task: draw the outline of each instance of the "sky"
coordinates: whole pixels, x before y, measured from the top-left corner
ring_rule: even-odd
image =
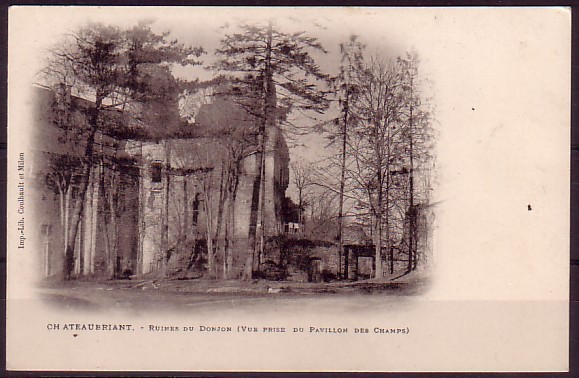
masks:
[[[387,58],[401,55],[415,47],[416,41],[401,32],[401,27],[394,17],[385,18],[378,12],[360,9],[352,9],[347,12],[316,8],[298,11],[284,7],[276,12],[255,8],[250,10],[201,8],[193,10],[189,8],[159,12],[152,12],[144,8],[134,9],[128,15],[122,11],[115,12],[108,9],[100,8],[85,12],[72,11],[70,17],[63,17],[63,8],[46,8],[47,13],[54,12],[55,16],[42,18],[42,32],[35,33],[35,42],[40,48],[38,57],[42,58],[44,49],[61,39],[63,34],[89,22],[99,22],[127,27],[143,21],[150,23],[151,28],[157,32],[170,32],[170,39],[175,39],[189,46],[201,46],[208,52],[199,58],[205,63],[201,66],[189,67],[176,66],[173,68],[175,76],[190,79],[208,80],[217,73],[206,68],[217,60],[213,50],[218,47],[224,33],[233,32],[235,24],[273,20],[280,30],[287,32],[305,31],[307,35],[317,37],[327,53],[312,50],[312,55],[323,71],[331,75],[337,75],[340,63],[339,44],[348,40],[351,34],[359,35],[361,42],[367,45],[367,54],[379,54]],[[332,152],[324,150],[327,141],[323,135],[313,133],[289,142],[291,160],[316,161]],[[305,117],[295,112],[291,115],[292,121],[298,124],[312,124],[330,119],[336,116],[335,104],[324,114],[320,115],[311,113]],[[293,182],[288,189],[288,194],[297,201],[297,195]]]
[[[553,229],[568,230],[568,160],[570,88],[570,12],[564,8],[275,8],[165,8],[137,7],[128,9],[108,7],[11,7],[9,17],[9,85],[12,105],[28,100],[15,89],[29,86],[41,65],[46,50],[65,32],[89,21],[96,21],[127,26],[147,18],[158,31],[168,31],[181,42],[213,50],[225,32],[221,26],[245,21],[274,18],[283,30],[302,30],[316,37],[329,52],[317,61],[325,71],[335,72],[339,64],[338,45],[354,32],[366,44],[368,52],[396,55],[412,49],[420,55],[422,75],[430,81],[435,114],[437,181],[433,200],[442,203],[437,210],[437,261],[451,273],[441,275],[440,286],[454,288],[443,293],[458,297],[471,297],[473,290],[483,297],[543,297],[553,293],[565,294],[560,282],[551,279],[560,262],[565,261],[568,241]],[[315,159],[322,153],[320,137],[304,138],[305,147],[290,150],[291,158]],[[489,280],[488,271],[522,277],[506,289],[500,278]],[[546,250],[555,252],[546,256]]]

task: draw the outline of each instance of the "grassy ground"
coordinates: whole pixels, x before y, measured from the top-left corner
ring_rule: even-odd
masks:
[[[39,293],[44,300],[61,308],[100,310],[115,308],[147,311],[151,309],[168,308],[214,307],[218,308],[242,306],[250,306],[256,303],[284,302],[293,303],[300,301],[332,300],[345,302],[352,301],[352,298],[374,297],[378,300],[385,297],[402,297],[418,295],[428,286],[428,278],[424,274],[413,272],[407,275],[396,274],[380,279],[353,281],[340,281],[325,283],[303,283],[297,282],[256,280],[248,281],[230,280],[226,281],[202,279],[180,280],[144,278],[125,280],[90,281],[86,280],[60,281],[46,281],[39,288]]]

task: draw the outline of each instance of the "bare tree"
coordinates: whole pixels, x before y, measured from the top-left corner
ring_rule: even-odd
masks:
[[[297,160],[290,164],[292,174],[293,182],[298,192],[298,223],[303,225],[304,221],[303,216],[304,208],[306,204],[306,191],[312,184],[312,169],[310,165],[302,160]]]
[[[256,121],[255,117],[248,113],[226,94],[227,90],[221,87],[228,84],[221,83],[213,92],[211,99],[197,110],[195,125],[197,135],[207,138],[210,143],[215,146],[212,150],[213,159],[209,158],[207,164],[211,164],[216,167],[213,176],[212,187],[215,192],[214,196],[217,203],[214,213],[215,225],[211,243],[214,247],[216,253],[220,253],[223,261],[223,278],[230,278],[233,264],[233,252],[235,241],[235,206],[242,162],[254,152],[257,135]]]
[[[419,73],[419,59],[416,52],[412,52],[403,57],[398,59],[404,82],[403,88],[404,92],[404,106],[402,114],[402,119],[404,130],[404,139],[406,150],[406,155],[408,171],[408,208],[407,212],[408,234],[408,241],[407,245],[408,257],[407,272],[416,269],[418,261],[418,246],[420,209],[427,205],[429,192],[428,188],[420,196],[417,192],[415,185],[415,180],[418,169],[425,166],[431,157],[430,153],[433,139],[431,129],[432,115],[429,99],[424,97],[421,88],[424,83]],[[427,181],[430,172],[426,169],[423,173]]]
[[[401,130],[400,124],[401,108],[403,103],[401,75],[395,61],[387,61],[378,56],[374,56],[365,66],[358,79],[359,96],[356,102],[354,111],[358,120],[352,136],[357,139],[351,144],[353,148],[352,153],[356,162],[356,168],[353,177],[360,191],[366,194],[365,202],[373,218],[372,232],[375,248],[375,277],[383,277],[382,258],[382,251],[383,241],[388,245],[390,241],[389,233],[392,202],[391,193],[392,186],[391,177],[391,172],[398,163],[400,158],[397,140]],[[385,230],[385,238],[383,239],[383,230]]]
[[[341,118],[336,119],[336,124],[340,126],[338,134],[341,145],[340,168],[339,204],[338,217],[339,263],[341,267],[341,259],[344,252],[343,245],[344,210],[347,158],[348,136],[351,124],[356,122],[355,115],[350,110],[350,104],[356,102],[358,95],[358,76],[362,70],[364,45],[359,42],[357,36],[352,35],[347,43],[340,43],[341,63],[339,75],[335,78],[334,85],[337,91],[341,114]],[[331,133],[332,139],[336,137],[335,133]]]

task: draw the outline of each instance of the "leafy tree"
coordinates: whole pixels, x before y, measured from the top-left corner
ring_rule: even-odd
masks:
[[[290,197],[284,197],[282,204],[282,213],[283,219],[287,222],[299,223],[300,214],[300,210],[299,205],[294,202]]]
[[[225,35],[216,53],[223,57],[214,67],[219,70],[234,73],[236,89],[230,93],[237,98],[237,102],[259,120],[257,151],[257,174],[254,184],[248,241],[248,250],[244,274],[245,279],[250,279],[254,270],[258,269],[259,255],[255,258],[258,213],[261,205],[261,213],[263,218],[265,186],[264,174],[265,148],[268,140],[274,137],[276,125],[282,121],[287,121],[287,115],[294,110],[322,112],[328,107],[327,94],[316,85],[316,80],[326,80],[328,76],[322,73],[309,51],[326,52],[316,38],[306,36],[303,32],[287,33],[281,31],[271,22],[264,24],[244,24],[239,26],[239,32]],[[261,232],[261,250],[264,246],[264,232]]]
[[[163,114],[159,109],[167,109],[164,105],[169,106],[176,88],[171,85],[163,86],[171,81],[168,65],[176,63],[183,64],[196,64],[195,58],[202,53],[202,49],[186,47],[176,42],[167,40],[167,34],[156,35],[147,25],[141,24],[127,30],[101,24],[89,24],[69,34],[51,50],[47,65],[42,72],[49,84],[72,89],[74,93],[91,100],[91,104],[80,109],[68,108],[70,112],[80,111],[85,114],[87,121],[82,143],[84,150],[82,154],[82,172],[75,203],[67,235],[65,261],[63,272],[65,279],[70,279],[73,269],[75,244],[83,211],[87,190],[95,160],[95,138],[100,133],[112,133],[111,127],[121,127],[116,132],[126,136],[141,128],[141,135],[161,128],[155,127],[142,131],[142,125],[129,121],[120,125],[107,119],[116,110],[129,110],[133,115],[144,109],[147,121],[151,120],[150,114]],[[167,78],[159,88],[159,77]]]

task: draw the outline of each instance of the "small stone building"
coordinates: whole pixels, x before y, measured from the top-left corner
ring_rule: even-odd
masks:
[[[348,224],[344,226],[343,237],[343,251],[340,276],[346,279],[352,278],[356,279],[361,277],[368,278],[372,277],[375,267],[375,250],[370,237],[369,238],[362,226],[354,224]]]

